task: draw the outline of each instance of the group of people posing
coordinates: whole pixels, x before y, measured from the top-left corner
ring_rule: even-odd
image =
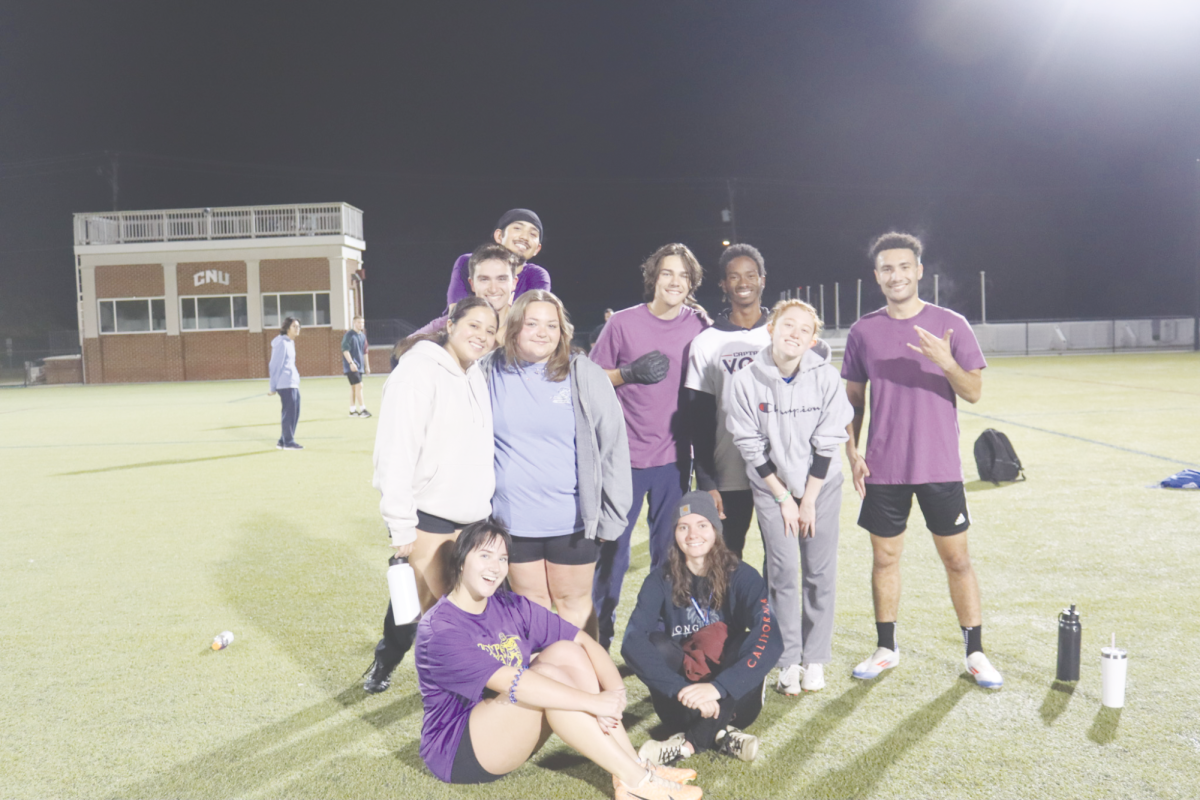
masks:
[[[612,314],[588,355],[572,348],[573,326],[544,269],[528,262],[540,251],[545,232],[536,213],[516,208],[500,218],[491,241],[455,262],[444,315],[399,345],[380,403],[373,476],[393,550],[414,569],[423,613],[418,622],[396,625],[390,605],[363,688],[381,693],[406,653],[412,649],[425,707],[420,753],[433,774],[453,784],[495,780],[522,765],[553,732],[612,775],[616,798],[701,798],[695,771],[675,764],[697,751],[714,750],[748,761],[756,758],[759,740],[746,731],[762,709],[768,673],[779,665],[776,689],[787,696],[822,689],[831,657],[844,445],[861,506],[858,524],[871,534],[877,649],[851,673],[865,681],[898,664],[899,559],[914,494],[946,568],[952,600],[964,638],[967,670],[982,687],[999,689],[1003,680],[982,651],[979,592],[967,549],[968,515],[959,453],[956,398],[978,401],[985,360],[964,317],[920,300],[921,242],[908,234],[885,233],[870,248],[876,279],[888,303],[851,327],[839,375],[815,308],[797,299],[761,306],[767,271],[760,251],[744,243],[727,247],[715,269],[728,306],[713,319],[694,300],[704,272],[686,245],[661,247],[641,265],[645,303]],[[634,748],[622,724],[626,687],[609,654],[635,525],[646,502],[651,569],[629,614],[620,650],[626,664],[645,685],[667,736]],[[765,553],[763,575],[741,559],[752,516],[757,516]],[[865,453],[858,448],[869,383],[872,421]]]

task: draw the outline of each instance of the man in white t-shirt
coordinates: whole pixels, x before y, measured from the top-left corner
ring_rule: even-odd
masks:
[[[713,326],[700,333],[691,343],[685,388],[689,393],[689,410],[697,487],[712,494],[723,521],[723,535],[728,548],[741,557],[754,506],[745,464],[726,425],[727,389],[732,375],[751,362],[759,351],[771,344],[766,325],[770,312],[761,305],[765,284],[765,262],[759,249],[747,244],[733,244],[724,251],[718,262],[720,284],[729,307],[716,316]]]

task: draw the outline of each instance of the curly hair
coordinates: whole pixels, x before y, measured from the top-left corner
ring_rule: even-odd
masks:
[[[662,261],[668,256],[677,256],[683,261],[689,283],[689,290],[684,304],[695,308],[699,307],[694,294],[701,284],[703,277],[703,269],[694,255],[686,245],[679,243],[672,243],[659,248],[646,259],[641,266],[644,282],[644,292],[646,302],[654,300],[656,284],[661,270]]]
[[[728,593],[730,576],[739,564],[738,556],[729,550],[721,534],[716,534],[713,547],[705,558],[705,573],[699,577],[707,578],[712,591],[711,608],[721,608]],[[692,573],[688,570],[685,557],[674,538],[668,555],[667,576],[672,588],[671,601],[677,607],[686,607],[689,603],[691,596]]]
[[[910,249],[914,254],[918,262],[921,258],[923,247],[921,240],[914,235],[905,232],[891,231],[878,236],[867,249],[870,258],[873,263],[880,252],[893,249]]]
[[[718,271],[720,280],[724,281],[727,277],[726,268],[733,259],[740,257],[747,257],[756,263],[759,276],[766,276],[765,261],[760,251],[754,246],[742,243],[729,245],[723,252],[718,261]]]

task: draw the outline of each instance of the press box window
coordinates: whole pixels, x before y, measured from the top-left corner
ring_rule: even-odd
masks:
[[[248,328],[247,299],[246,295],[218,295],[214,296],[181,297],[181,330],[215,330],[244,329]]]
[[[312,292],[310,293],[278,294],[263,294],[263,329],[278,328],[287,317],[292,317],[298,320],[302,326],[330,326],[330,301],[328,292]]]
[[[127,333],[166,331],[165,298],[140,298],[139,299],[99,300],[100,333]]]

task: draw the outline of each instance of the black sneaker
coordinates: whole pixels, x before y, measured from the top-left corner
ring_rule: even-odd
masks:
[[[363,688],[367,693],[374,694],[386,691],[390,686],[390,678],[399,661],[394,661],[384,656],[388,648],[386,641],[380,640],[375,649],[375,655],[373,663],[363,675],[364,679]]]
[[[358,412],[358,416],[365,418],[369,418],[373,416],[368,410],[364,408]]]
[[[288,444],[283,445],[282,449],[289,450],[302,450],[305,448],[297,442],[293,442]]]

